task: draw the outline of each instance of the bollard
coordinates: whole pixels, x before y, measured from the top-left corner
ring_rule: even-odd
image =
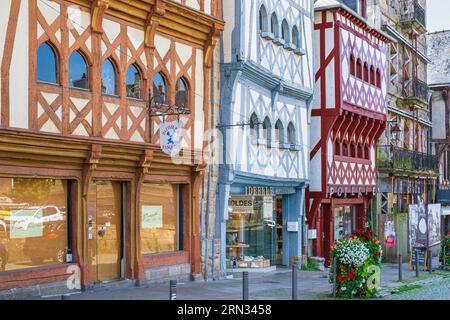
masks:
[[[446,264],[447,260],[446,255],[446,245],[444,245],[443,248],[443,268],[445,272],[446,270]]]
[[[297,268],[295,264],[293,264],[292,269],[292,300],[297,300],[298,288],[297,289],[298,281],[298,272]]]
[[[337,270],[337,266],[336,257],[333,257],[333,263],[332,261],[333,267],[332,265],[333,271],[333,298],[336,299],[336,289],[337,291],[336,284]]]
[[[419,277],[419,253],[417,249],[415,251],[415,259],[416,257],[415,265],[416,273],[416,277]]]
[[[177,296],[176,292],[177,282],[176,280],[170,280],[170,293],[169,300],[177,300]]]
[[[244,271],[243,274],[243,300],[248,300],[249,298],[248,287],[248,271]]]
[[[433,259],[431,251],[429,251],[429,273],[432,273],[433,269],[432,262],[432,257]]]
[[[403,255],[399,254],[399,259],[398,274],[399,281],[402,281],[402,256]]]

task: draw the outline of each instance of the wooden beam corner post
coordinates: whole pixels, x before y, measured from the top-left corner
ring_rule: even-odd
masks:
[[[145,24],[145,34],[144,43],[147,48],[155,48],[154,40],[157,28],[160,23],[160,19],[165,15],[166,11],[166,4],[161,0],[156,0],[156,1],[148,15],[147,20]]]
[[[89,186],[92,181],[92,177],[101,157],[102,146],[97,144],[93,144],[89,152],[83,165],[81,185],[81,246],[79,246],[81,252],[79,255],[80,259],[81,277],[81,283],[84,288],[91,282],[90,275],[90,267],[88,247],[88,230],[89,226],[88,211],[88,202]]]
[[[191,244],[190,251],[191,273],[194,274],[199,274],[201,271],[201,267],[200,263],[201,259],[200,252],[200,241],[199,226],[201,211],[200,213],[201,204],[200,206],[201,196],[201,185],[202,185],[207,165],[205,161],[202,159],[201,163],[197,165],[194,169],[192,173],[192,205],[191,228]]]
[[[142,186],[145,180],[145,175],[149,172],[151,163],[152,163],[154,156],[153,150],[146,149],[142,155],[136,170],[134,185],[131,191],[131,199],[135,199],[130,212],[135,212],[135,215],[131,214],[129,218],[130,219],[129,224],[131,226],[130,230],[135,230],[131,234],[129,244],[128,252],[133,255],[126,260],[130,261],[130,265],[134,265],[134,272],[132,272],[132,277],[137,280],[141,280],[145,278],[145,272],[142,260],[140,239],[141,221],[141,216],[142,212],[140,203]]]

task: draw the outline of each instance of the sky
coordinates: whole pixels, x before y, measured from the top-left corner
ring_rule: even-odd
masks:
[[[427,0],[427,9],[428,13],[427,20],[427,26],[428,32],[432,32],[446,30],[450,30],[450,0]]]

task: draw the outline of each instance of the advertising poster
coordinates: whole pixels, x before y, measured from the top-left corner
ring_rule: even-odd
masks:
[[[34,237],[43,237],[43,217],[41,208],[38,209],[25,209],[16,211],[12,211],[10,216],[8,219],[10,222],[10,239],[20,239]]]
[[[162,228],[163,226],[163,207],[161,206],[142,206],[142,228],[150,229],[153,228]]]
[[[386,221],[385,224],[384,235],[386,247],[395,247],[396,245],[396,236],[394,222],[392,221]]]

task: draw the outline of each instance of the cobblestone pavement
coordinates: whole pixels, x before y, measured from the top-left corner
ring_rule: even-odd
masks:
[[[402,293],[398,293],[385,297],[386,300],[450,300],[450,278],[446,278],[444,279],[440,279],[431,283],[417,284],[422,286],[416,289],[410,290]]]
[[[415,277],[415,272],[408,270],[408,264],[403,264],[403,282],[398,281],[398,265],[385,264],[382,269],[381,286],[382,299],[409,299],[409,295],[414,295],[419,299],[428,299],[428,297],[435,299],[449,298],[450,292],[450,273],[445,274],[436,272],[432,275],[422,271],[419,278]],[[215,281],[179,282],[177,288],[177,300],[242,300],[242,273],[236,273],[233,278]],[[169,283],[160,283],[158,284],[148,284],[140,287],[111,285],[97,288],[80,293],[71,295],[69,299],[76,300],[167,300],[169,296]],[[249,296],[251,300],[290,300],[292,293],[292,274],[290,269],[284,268],[278,268],[276,272],[264,273],[249,273]],[[300,271],[298,277],[298,300],[315,300],[332,299],[331,293],[333,289],[328,281],[328,271],[318,272],[312,272]],[[422,288],[392,295],[392,291],[402,291],[406,285],[417,282],[421,283]],[[61,295],[51,297],[42,297],[46,299],[61,299]],[[442,287],[442,277],[447,277]],[[420,291],[424,291],[424,298],[420,296]],[[442,294],[443,290],[447,293]]]

